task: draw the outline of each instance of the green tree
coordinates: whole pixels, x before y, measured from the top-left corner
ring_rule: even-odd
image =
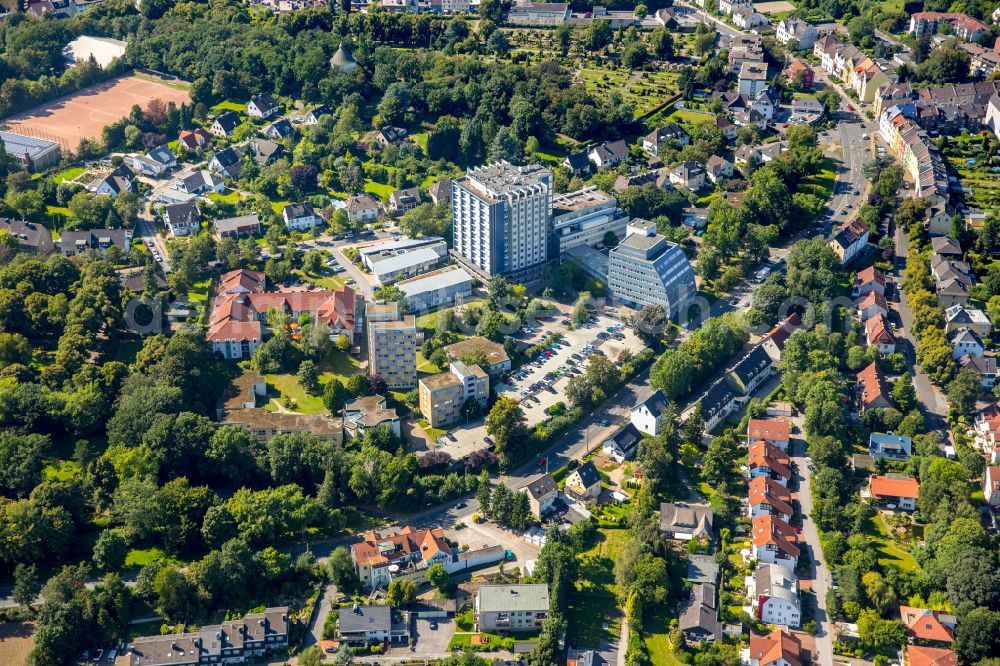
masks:
[[[317,366],[312,360],[306,359],[301,362],[296,376],[297,380],[309,395],[317,395],[320,391],[319,372]]]
[[[412,580],[404,579],[396,579],[391,581],[386,591],[386,603],[395,608],[399,608],[407,605],[413,602],[416,598],[417,586]]]
[[[325,386],[323,394],[323,398],[324,404],[331,413],[336,413],[340,411],[349,395],[349,393],[339,378],[334,377],[329,380]]]
[[[94,563],[101,569],[107,571],[113,571],[121,568],[124,564],[128,549],[128,544],[127,540],[120,530],[112,529],[107,529],[102,531],[94,545],[93,554]]]
[[[328,561],[328,567],[331,581],[336,585],[337,589],[349,593],[355,591],[358,587],[359,583],[352,556],[346,547],[341,546],[333,550]]]
[[[447,572],[439,562],[428,568],[426,576],[428,583],[434,587],[440,592],[444,593],[450,588],[450,578]]]
[[[41,587],[39,580],[36,566],[32,564],[18,563],[14,570],[14,583],[12,593],[12,597],[15,602],[22,606],[29,606],[35,602]]]
[[[516,444],[524,442],[527,436],[526,418],[520,404],[515,400],[506,396],[501,396],[494,404],[485,421],[487,433],[494,439],[494,450],[502,455],[509,455],[512,450],[516,448]]]

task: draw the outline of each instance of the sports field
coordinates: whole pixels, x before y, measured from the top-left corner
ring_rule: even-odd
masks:
[[[173,102],[178,104],[191,102],[187,91],[145,77],[127,76],[99,84],[10,117],[3,122],[3,128],[13,132],[57,142],[65,149],[76,150],[81,139],[99,139],[103,128],[128,115],[135,104],[144,109],[150,101],[157,98],[166,103]]]

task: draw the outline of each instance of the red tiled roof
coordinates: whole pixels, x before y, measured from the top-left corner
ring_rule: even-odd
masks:
[[[797,536],[792,527],[782,519],[769,514],[756,517],[752,523],[751,541],[755,547],[760,548],[766,545],[773,545],[788,556],[798,557],[800,551],[795,543]]]
[[[402,558],[409,559],[413,553],[419,552],[421,558],[425,561],[440,551],[451,555],[451,549],[445,540],[443,530],[439,528],[417,530],[410,526],[406,526],[399,532],[382,537],[370,530],[365,536],[365,540],[350,547],[355,562],[377,567]],[[387,550],[379,545],[392,545],[394,550]]]
[[[791,495],[787,488],[770,478],[761,476],[751,479],[749,483],[748,500],[751,507],[766,503],[777,510],[783,515],[789,516],[793,514],[791,503]]]
[[[884,287],[886,283],[884,274],[879,270],[873,266],[871,266],[857,273],[857,282],[859,285],[863,285],[873,281],[878,284]]]
[[[919,485],[916,479],[911,478],[899,479],[882,476],[873,476],[870,481],[870,489],[873,497],[904,498],[917,499],[919,495]]]
[[[762,466],[769,468],[780,476],[787,479],[791,477],[790,463],[788,455],[775,446],[761,440],[751,443],[748,448],[748,464],[752,467]]]
[[[801,666],[801,644],[798,637],[776,628],[769,636],[758,636],[751,633],[749,644],[750,659],[757,661],[759,666],[766,666],[777,662],[780,658],[792,666]]]
[[[779,351],[783,350],[784,344],[794,331],[801,327],[801,321],[797,313],[793,313],[783,321],[778,324],[761,339],[762,343],[767,340],[771,340],[775,345]]]
[[[888,388],[884,378],[874,362],[857,374],[858,383],[861,385],[861,402],[867,407],[872,404],[881,397],[888,401]]]
[[[895,344],[894,338],[884,316],[881,313],[876,316],[869,319],[865,322],[866,333],[869,344],[883,343],[884,344]]]
[[[925,640],[937,641],[951,643],[954,639],[952,630],[941,621],[942,615],[939,611],[905,606],[900,606],[901,620],[907,627],[911,636]]]
[[[957,656],[952,650],[914,645],[908,645],[906,649],[906,660],[909,666],[958,666]]]
[[[876,306],[886,311],[888,311],[887,303],[885,297],[876,291],[870,291],[861,300],[858,305],[859,309],[864,310],[872,306]]]
[[[752,440],[757,440],[788,441],[790,438],[790,430],[789,423],[783,419],[750,419],[748,426],[748,437]]]

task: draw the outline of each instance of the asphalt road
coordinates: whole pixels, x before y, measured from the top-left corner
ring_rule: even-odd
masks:
[[[164,273],[170,272],[171,268],[170,260],[165,241],[161,234],[157,232],[155,222],[151,219],[139,216],[136,221],[134,232],[135,236],[141,238],[148,248],[149,241],[152,241],[154,247],[159,253],[160,257],[159,264]]]

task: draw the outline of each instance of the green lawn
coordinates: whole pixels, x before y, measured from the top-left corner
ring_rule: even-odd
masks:
[[[427,149],[427,143],[429,132],[425,131],[423,132],[415,133],[410,135],[411,140],[419,146],[423,151],[426,155]]]
[[[45,481],[70,481],[75,475],[81,471],[79,465],[73,461],[62,461],[56,464],[49,464],[43,469]]]
[[[271,202],[271,207],[274,212],[280,216],[282,214],[284,207],[290,204],[290,201],[279,201],[277,202]]]
[[[364,191],[375,195],[381,199],[385,199],[396,190],[392,186],[375,182],[370,179],[366,179],[364,187]]]
[[[193,288],[187,295],[188,300],[192,303],[201,303],[207,301],[208,292],[210,285],[210,279],[205,279],[200,281],[193,283]]]
[[[893,566],[904,572],[913,572],[918,570],[919,566],[912,554],[898,547],[897,542],[890,537],[888,528],[885,524],[880,515],[876,515],[874,519],[868,520],[865,526],[864,533],[869,536],[878,551],[880,556],[878,561],[881,566]]]
[[[240,195],[238,191],[232,190],[227,190],[225,194],[213,193],[208,194],[208,198],[211,200],[226,203],[237,203],[240,199]]]
[[[661,666],[685,666],[683,662],[679,660],[669,641],[668,619],[663,612],[652,614],[652,618],[644,619],[644,629],[648,632],[646,636],[646,644],[650,654],[651,663]]]
[[[51,216],[58,215],[63,216],[67,218],[72,218],[73,216],[72,212],[66,207],[61,207],[57,206],[47,205],[47,214]]]
[[[446,434],[446,430],[430,427],[426,420],[420,419],[417,424],[424,430],[428,437],[434,440]]]
[[[456,626],[456,630],[462,632],[471,632],[474,625],[474,614],[471,608],[467,612],[456,614],[455,620]]]
[[[323,275],[314,273],[306,273],[301,270],[297,269],[292,272],[303,279],[318,287],[333,290],[337,290],[345,283],[345,279],[338,276],[331,272],[327,275]]]
[[[277,399],[284,406],[294,411],[309,414],[318,414],[327,412],[321,396],[312,396],[306,393],[304,389],[299,383],[295,375],[291,373],[265,375],[268,397]],[[285,405],[284,398],[290,398],[293,402],[289,405]],[[269,404],[266,409],[273,410],[273,404]]]
[[[687,109],[675,109],[666,119],[667,123],[673,122],[691,124],[696,124],[710,122],[715,118],[715,115],[709,112]]]
[[[178,80],[169,80],[159,77],[133,71],[132,76],[141,79],[155,82],[175,89],[187,91],[190,90],[191,85],[186,82]]]
[[[832,158],[824,158],[822,171],[808,178],[801,188],[804,192],[808,187],[813,194],[824,201],[828,200],[832,193],[836,177],[836,168]]]
[[[430,374],[435,374],[441,372],[441,369],[429,360],[425,359],[419,350],[416,355],[416,363],[418,372],[424,372]]]
[[[602,639],[614,641],[618,639],[620,631],[614,572],[614,563],[617,553],[627,538],[626,530],[602,529],[598,533],[598,542],[592,549],[580,555],[582,561],[578,580],[567,611],[568,631],[574,641],[586,645],[596,645]]]
[[[155,561],[162,559],[165,557],[161,549],[153,547],[142,549],[134,548],[129,550],[125,560],[125,568],[140,568]]]
[[[228,111],[233,111],[244,114],[246,110],[246,106],[247,105],[229,101],[223,101],[211,107],[211,111],[217,113]]]
[[[74,167],[53,176],[53,181],[57,184],[61,183],[65,181],[70,181],[76,178],[85,172],[85,168],[81,167]]]

